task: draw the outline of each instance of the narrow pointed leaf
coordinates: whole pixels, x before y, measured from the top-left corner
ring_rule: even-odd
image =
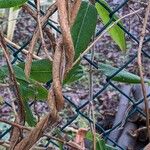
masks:
[[[130,72],[123,70],[121,71],[112,78],[112,80],[120,82],[129,83],[137,84],[141,83],[141,80],[139,76],[132,73],[128,73]],[[98,66],[99,70],[108,77],[111,77],[117,70],[118,72],[118,68],[112,67],[111,65],[100,63]],[[146,83],[150,83],[150,80],[145,80]]]
[[[120,48],[123,52],[126,52],[126,43],[125,34],[123,30],[117,25],[114,25],[108,32],[112,38]],[[98,0],[100,1],[96,2],[95,6],[101,19],[103,24],[106,25],[110,20],[110,14],[109,10],[112,11],[108,4],[107,4],[105,0]],[[114,16],[114,17],[117,21],[119,18],[115,15]],[[123,26],[122,22],[120,20],[119,24]]]
[[[73,40],[75,51],[75,59],[77,59],[80,55],[87,47],[91,39],[92,35],[94,35],[95,30],[97,21],[97,12],[94,6],[87,2],[83,1],[81,5],[75,21],[73,26],[72,27],[71,32]]]
[[[31,108],[29,106],[28,102],[26,100],[22,103],[24,103],[25,114],[25,118],[27,122],[30,127],[34,127],[36,124],[36,119],[33,115]]]

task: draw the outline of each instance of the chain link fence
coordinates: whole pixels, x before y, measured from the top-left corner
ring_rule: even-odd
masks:
[[[124,91],[117,86],[111,79],[124,69],[130,64],[137,59],[137,53],[135,53],[135,55],[127,62],[121,67],[110,77],[106,77],[106,81],[105,84],[101,85],[102,86],[96,94],[94,94],[93,99],[94,100],[104,92],[107,88],[111,87],[125,97],[125,101],[127,101],[131,102],[131,105],[128,114],[124,117],[124,122],[127,122],[129,117],[130,119],[137,112],[143,116],[145,117],[145,112],[138,106],[144,102],[143,98],[137,101],[136,101]],[[89,105],[90,101],[88,100],[83,104],[80,106],[75,105],[72,100],[66,96],[64,96],[65,99],[68,104],[71,108],[75,110],[76,113],[72,116],[71,117],[66,124],[61,127],[61,131],[63,132],[63,130],[74,122],[78,117],[78,116],[82,117],[88,121],[89,123],[93,123],[93,121],[87,114],[82,111],[85,107]],[[124,148],[111,138],[110,133],[118,129],[123,122],[121,121],[122,122],[117,122],[111,129],[107,130],[104,129],[99,123],[100,122],[96,122],[95,126],[98,133],[102,134],[103,138],[108,141],[112,143],[119,149],[124,150]],[[110,15],[110,21],[102,28],[96,33],[96,36],[99,36],[111,23],[115,21],[114,14],[121,10],[124,6],[128,4],[128,0],[126,0],[120,4],[112,11],[109,9],[98,0],[97,1],[97,2],[101,3],[102,6],[109,11]],[[23,49],[27,47],[31,40],[31,39],[26,42],[26,43],[22,45],[20,49],[16,49],[13,45],[9,44],[7,44],[8,49],[11,50],[13,58],[12,64],[13,64],[17,61],[25,61],[20,57],[20,53],[21,53]],[[130,37],[131,41],[137,44],[138,46],[139,42],[139,38],[135,37],[132,33],[128,32],[128,29],[118,24],[119,27],[125,32],[128,37]],[[60,30],[53,24],[52,24],[51,20],[48,20],[45,26],[49,26],[50,27],[60,34],[61,34]],[[98,65],[97,63],[92,61],[86,56],[83,57],[93,68],[98,69]],[[11,131],[11,127],[6,130],[0,133],[0,139],[2,139]],[[150,56],[148,52],[149,48],[147,50],[143,49],[142,51],[142,55],[146,58],[150,59]],[[50,143],[54,144],[55,146],[59,146],[52,140],[48,139],[46,145],[45,143],[45,148],[47,148]],[[144,44],[145,45],[150,41],[150,37],[149,37],[145,39]],[[35,9],[36,8],[34,4],[33,3],[29,1],[28,4]],[[13,107],[8,103],[5,104],[10,106],[8,107]],[[41,11],[41,14],[44,15],[44,11]],[[149,97],[150,93],[148,93],[147,97]],[[32,104],[33,103],[29,104],[32,105]]]

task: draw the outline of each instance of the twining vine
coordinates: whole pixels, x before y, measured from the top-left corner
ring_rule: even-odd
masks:
[[[34,32],[31,40],[29,46],[28,50],[23,49],[22,52],[26,54],[26,58],[25,63],[20,64],[15,66],[11,64],[11,60],[10,55],[7,49],[7,42],[15,47],[20,48],[19,46],[5,38],[4,39],[4,34],[0,33],[0,42],[7,64],[7,69],[4,67],[3,69],[8,71],[10,79],[14,86],[13,92],[16,97],[16,101],[18,108],[17,115],[14,122],[8,122],[4,120],[0,120],[9,124],[13,126],[11,134],[10,143],[10,149],[19,150],[28,150],[44,135],[48,137],[44,132],[48,129],[52,130],[59,122],[59,112],[63,109],[64,105],[64,99],[62,91],[62,87],[66,79],[69,78],[68,81],[75,73],[78,74],[82,69],[79,65],[79,60],[83,57],[85,53],[89,51],[100,38],[107,32],[109,32],[112,38],[118,45],[122,51],[126,52],[126,47],[125,34],[119,26],[123,26],[121,20],[128,16],[133,15],[142,10],[140,9],[135,11],[120,18],[114,15],[114,19],[104,31],[93,41],[88,48],[91,38],[94,34],[97,21],[97,14],[98,12],[104,25],[110,20],[110,15],[109,11],[111,10],[106,2],[102,0],[100,1],[90,0],[90,3],[85,1],[77,0],[72,1],[70,0],[58,0],[50,6],[48,8],[45,15],[41,16],[40,11],[40,0],[34,0],[36,6],[35,10],[31,9],[27,4],[23,4],[28,0],[15,0],[17,1],[9,0],[5,1],[0,0],[0,8],[7,8],[16,6],[18,7],[22,6],[22,9],[26,10],[37,22],[37,25]],[[28,123],[26,116],[27,112],[25,108],[25,103],[28,98],[34,96],[31,94],[24,98],[22,93],[24,92],[21,88],[22,80],[26,83],[31,83],[47,94],[44,95],[47,99],[49,110],[48,114],[40,120],[33,129],[28,128],[24,126],[26,120]],[[34,76],[32,76],[33,59],[37,59],[41,60],[41,58],[35,55],[34,51],[37,40],[40,39],[45,54],[47,58],[41,61],[49,67],[48,69],[49,73],[48,79],[50,79],[53,81],[51,85],[50,89],[46,90],[38,81]],[[144,93],[144,82],[150,83],[149,79],[145,81],[142,76],[141,65],[141,50],[144,38],[145,31],[147,18],[146,19],[143,30],[143,38],[142,36],[139,48],[139,67],[141,78],[139,76],[123,71],[119,72],[112,80],[128,83],[140,83],[142,77],[143,93]],[[52,15],[57,11],[58,13],[58,19],[62,35],[61,33],[58,39],[55,38],[50,28],[46,26],[50,16]],[[108,77],[112,76],[118,69],[105,64],[99,64],[98,68]],[[44,33],[46,33],[52,45],[54,52],[51,56],[47,49],[44,39]],[[29,132],[27,136],[23,138],[23,130],[28,130]],[[20,71],[23,76],[21,79],[17,74],[15,70]],[[90,94],[90,101],[93,97],[93,90],[91,87]],[[94,142],[94,149],[96,149],[96,135],[95,133]],[[105,12],[105,16],[101,16],[102,10]],[[122,40],[118,40],[118,36],[115,36],[119,34]],[[119,33],[114,34],[115,28]],[[145,101],[146,103],[146,94],[144,94]],[[63,143],[64,142],[59,139],[56,140],[60,141]],[[149,126],[149,121],[146,125]],[[149,10],[150,9],[150,5],[148,5]],[[146,14],[148,18],[148,11]],[[91,82],[92,80],[92,73],[91,75]],[[94,127],[94,133],[95,131],[95,125]],[[75,147],[77,149],[81,149],[76,147]],[[105,7],[108,7],[106,10]],[[95,4],[95,8],[93,4]],[[35,63],[39,63],[38,61]]]

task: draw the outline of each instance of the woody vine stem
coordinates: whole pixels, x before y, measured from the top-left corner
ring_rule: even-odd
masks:
[[[148,103],[147,94],[145,86],[143,73],[142,62],[142,57],[141,59],[142,52],[141,54],[142,50],[143,44],[146,31],[147,21],[148,23],[148,18],[150,10],[150,0],[149,0],[147,8],[145,15],[144,21],[143,23],[143,27],[140,40],[139,44],[138,53],[138,64],[139,72],[141,80],[142,91],[143,93],[145,106],[146,118],[146,123],[148,132],[149,142],[150,140],[150,132],[149,123],[150,125],[149,119],[150,115],[149,117],[149,112]]]

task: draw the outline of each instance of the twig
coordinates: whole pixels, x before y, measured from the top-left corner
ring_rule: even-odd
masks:
[[[52,44],[53,49],[55,49],[56,44],[55,37],[52,32],[51,29],[46,26],[44,29],[45,34],[46,33]],[[23,5],[22,8],[23,9],[27,11],[35,20],[36,22],[37,20],[37,12],[33,11],[28,5]]]
[[[71,18],[70,16],[71,20],[70,23],[71,21],[70,25],[72,26],[76,18],[78,12],[80,8],[81,2],[81,0],[75,0],[73,5],[71,9],[72,9],[71,12]]]
[[[27,78],[29,78],[31,69],[32,61],[32,57],[34,49],[35,44],[39,35],[39,29],[37,26],[36,28],[31,41],[29,46],[29,50],[26,61],[25,66],[25,74]],[[55,12],[56,8],[56,3],[52,4],[48,9],[46,14],[41,19],[41,26],[43,27],[46,22],[51,15]]]
[[[22,48],[21,47],[21,46],[18,45],[11,41],[7,38],[5,38],[5,41],[9,44],[18,49]],[[34,54],[32,54],[32,58],[39,60],[43,59],[42,58]],[[21,53],[22,53],[26,55],[28,54],[28,50],[24,49],[22,49]]]
[[[68,1],[64,0],[57,0],[57,5],[58,9],[60,26],[62,31],[62,37],[59,38],[57,44],[54,55],[53,66],[52,70],[53,74],[53,87],[52,92],[50,89],[49,93],[53,92],[55,99],[57,111],[59,111],[63,108],[64,104],[64,100],[62,92],[62,82],[64,78],[68,72],[72,67],[74,56],[74,48],[72,39],[71,34],[69,20],[69,16],[67,11],[67,7]],[[47,101],[51,103],[50,100],[52,100],[51,98]]]
[[[24,111],[23,103],[19,88],[17,82],[13,68],[11,63],[10,60],[9,52],[7,50],[5,40],[1,33],[0,34],[0,43],[4,53],[4,57],[5,56],[9,71],[10,77],[10,78],[12,81],[14,85],[15,89],[14,94],[15,94],[17,99],[19,112],[18,114],[21,122],[23,123],[24,121],[25,116]]]
[[[16,118],[18,117],[16,109],[14,102],[14,100],[12,94],[10,90],[10,88],[7,88],[8,93],[11,100],[12,108],[15,115],[15,119]]]
[[[0,118],[0,122],[2,122],[10,125],[18,128],[22,130],[23,129],[30,131],[31,129],[21,125],[17,123],[8,121]]]
[[[32,130],[31,131],[29,134],[30,135],[27,135],[23,140],[22,139],[20,143],[18,143],[14,149],[15,150],[29,150],[40,138],[43,134],[46,128],[49,127],[51,129],[55,127],[58,117],[58,114],[53,114],[53,112],[51,113],[50,111],[50,113],[45,116],[45,117],[41,119],[39,123],[37,123],[36,127]]]
[[[38,122],[35,128],[22,140],[18,143],[14,149],[15,150],[27,150],[31,148],[41,137],[46,129],[49,128],[51,131],[56,125],[56,123],[58,123],[59,118],[57,109],[56,108],[55,100],[54,95],[53,89],[50,89],[48,95],[48,102],[50,110],[48,114]],[[30,73],[31,66],[32,62],[32,58],[33,48],[35,43],[34,43],[37,39],[36,40],[36,36],[39,36],[39,28],[36,28],[36,30],[33,36],[33,40],[31,42],[31,46],[32,46],[29,52],[25,66],[25,71],[27,71],[26,74],[27,78],[29,77]],[[56,7],[55,3],[51,6],[50,6],[46,14],[41,20],[41,25],[43,26],[45,24],[48,19],[50,15],[54,13],[56,9]],[[49,102],[50,100],[50,104]]]
[[[53,65],[53,69],[52,73],[53,77],[53,90],[54,88],[53,92],[54,91],[56,106],[57,110],[61,110],[63,108],[64,104],[64,100],[62,92],[62,80],[64,77],[64,71],[63,69],[65,68],[61,68],[62,63],[64,63],[64,59],[60,59],[62,58],[62,54],[64,50],[63,48],[62,50],[62,41],[58,41],[58,45],[56,47],[54,55]]]
[[[143,27],[140,39],[138,51],[138,64],[139,72],[141,80],[142,91],[143,93],[145,106],[146,116],[146,123],[148,131],[149,143],[150,141],[150,135],[149,122],[150,124],[149,120],[150,119],[149,117],[149,113],[148,102],[146,88],[145,86],[143,73],[142,68],[142,60],[141,55],[143,44],[146,31],[147,21],[148,23],[148,18],[150,10],[150,0],[149,0],[145,15],[143,26]]]
[[[18,124],[13,122],[8,121],[0,118],[0,122],[2,122],[16,127],[20,129],[25,129],[23,130],[31,131],[32,129]],[[42,136],[46,136],[48,138],[52,139],[56,141],[58,141],[73,148],[77,148],[77,147],[61,139],[57,138],[56,137],[45,134]]]
[[[59,20],[62,31],[63,41],[64,46],[63,47],[65,48],[66,62],[66,67],[65,74],[72,68],[74,57],[74,47],[71,35],[71,32],[68,20],[67,8],[66,7],[67,3],[66,0],[57,0],[57,4],[59,16]]]
[[[72,142],[67,142],[61,139],[51,136],[50,136],[46,134],[43,135],[50,139],[52,139],[61,143],[65,145],[69,145],[68,146],[78,150],[79,150],[83,149],[77,144],[76,145],[71,143]]]
[[[47,51],[46,45],[44,39],[42,28],[41,22],[40,11],[40,0],[36,0],[37,4],[37,20],[40,34],[42,45],[45,53],[49,60],[52,61],[53,60],[49,54],[48,49]]]
[[[0,145],[8,149],[9,147],[10,149],[10,142],[8,142],[0,140]]]
[[[0,83],[0,88],[9,87],[11,85],[7,84],[4,84]]]
[[[56,94],[62,93],[62,90],[58,91],[58,89],[61,89],[62,83],[63,82],[57,81],[63,79],[64,79],[60,64],[55,60],[62,59],[60,60],[64,62],[64,61],[66,58],[65,64],[66,65],[64,69],[66,73],[72,66],[74,55],[74,51],[73,44],[70,32],[70,27],[68,27],[68,22],[66,22],[66,15],[67,17],[66,10],[66,1],[64,0],[63,1],[57,0],[57,5],[60,18],[60,23],[61,25],[63,38],[60,43],[57,43],[58,52],[61,53],[61,50],[65,50],[65,58],[62,60],[63,57],[57,57],[58,53],[57,54],[55,49],[55,51],[53,65],[53,74],[56,70],[57,72],[57,76],[59,76],[55,78],[55,76],[56,74],[53,75],[53,84],[56,87],[52,86],[48,93],[48,103],[50,110],[48,114],[42,119],[40,121],[36,126],[21,142],[17,144],[14,150],[27,150],[31,148],[40,138],[43,134],[44,132],[47,128],[51,130],[55,127],[56,127],[56,122],[57,124],[59,120],[58,111],[58,107],[56,107],[56,103],[55,102],[60,100],[60,97],[56,97],[59,96]],[[31,48],[28,55],[25,67],[26,75],[28,79],[30,72],[32,61],[32,57],[31,57],[33,52],[34,42],[36,41],[36,37],[34,37],[40,34],[36,32],[38,31],[39,33],[39,28],[37,28],[35,33],[31,42]],[[46,22],[51,12],[49,12],[45,15],[47,16],[42,17],[41,25],[43,26]],[[44,19],[45,17],[45,21]]]
[[[136,14],[139,19],[140,23],[142,23],[143,18],[138,14]],[[129,7],[132,11],[136,11],[131,7],[129,5]],[[150,28],[148,27],[146,27],[149,32],[150,32]]]
[[[18,108],[18,112],[17,116],[18,116],[15,121],[18,123],[19,123],[23,125],[25,121],[25,114],[23,101],[21,96],[19,88],[17,82],[14,71],[12,65],[10,61],[11,60],[10,57],[9,53],[6,46],[5,40],[1,33],[0,34],[0,43],[3,50],[4,56],[6,59],[7,64],[9,72],[11,82],[12,81],[14,85],[13,91],[14,89],[14,93],[17,99]],[[20,137],[21,132],[19,132],[17,128],[13,128],[11,138],[11,148],[9,149],[13,149],[13,148],[18,141],[21,136]]]
[[[143,5],[147,6],[148,4],[145,2],[141,2],[141,0],[135,1],[136,0],[131,0],[131,2],[135,3],[135,2],[140,4]]]
[[[87,47],[87,49],[81,54],[80,55],[75,61],[73,65],[74,66],[78,63],[83,56],[96,44],[105,34],[106,33],[115,25],[119,22],[125,18],[135,14],[141,11],[142,10],[144,9],[139,9],[135,11],[123,16],[114,22],[107,28],[93,41],[89,47]]]
[[[18,124],[13,122],[8,121],[0,118],[0,122],[2,122],[16,127],[22,130],[24,130],[31,131],[32,129]],[[52,139],[56,141],[58,141],[73,148],[77,148],[76,149],[79,147],[72,145],[72,144],[65,141],[61,139],[57,138],[56,137],[45,134],[42,136],[45,136],[50,139]]]
[[[93,150],[96,150],[96,136],[95,121],[94,107],[93,102],[93,67],[94,66],[90,65],[89,76],[89,102],[90,100],[89,106],[90,114],[89,114],[93,121],[93,123],[91,127],[92,128],[93,138]],[[91,60],[93,63],[94,59],[94,50],[91,50]]]

